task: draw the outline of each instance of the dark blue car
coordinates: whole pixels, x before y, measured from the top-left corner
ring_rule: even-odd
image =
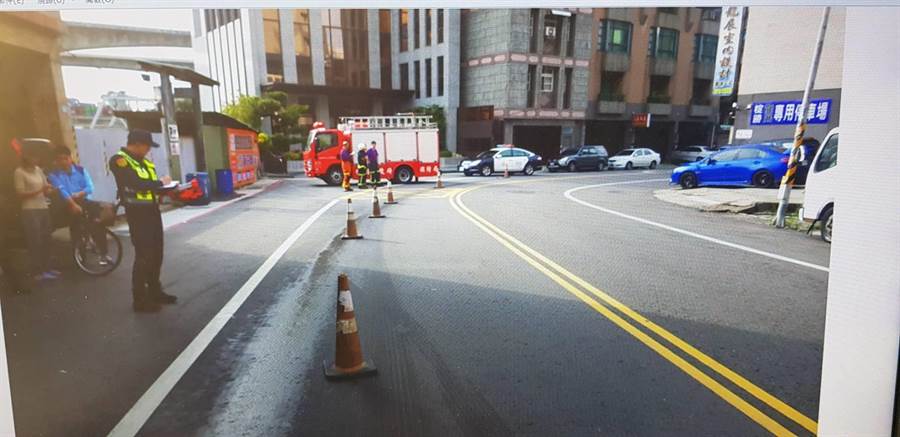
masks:
[[[694,188],[700,186],[738,186],[773,187],[777,181],[781,179],[786,171],[789,154],[781,148],[768,144],[757,144],[731,147],[700,161],[689,163],[673,170],[670,183],[679,184],[686,189]]]

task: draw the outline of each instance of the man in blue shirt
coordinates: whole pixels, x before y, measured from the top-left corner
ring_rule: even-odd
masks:
[[[73,163],[69,149],[64,146],[59,146],[55,149],[54,160],[56,169],[48,175],[49,182],[57,189],[63,205],[69,213],[69,219],[70,237],[73,245],[80,244],[85,227],[90,234],[101,256],[100,263],[101,265],[111,262],[107,256],[107,244],[104,226],[98,222],[101,208],[100,204],[92,200],[94,186],[89,174],[84,168]]]

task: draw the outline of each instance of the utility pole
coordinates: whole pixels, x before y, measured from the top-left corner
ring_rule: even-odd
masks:
[[[781,181],[779,192],[779,203],[775,220],[775,226],[783,229],[791,191],[795,180],[802,141],[805,134],[808,115],[808,106],[811,92],[813,88],[821,54],[830,11],[830,7],[825,7],[823,13],[814,54],[808,79],[801,104],[800,114],[795,132],[794,141],[792,146],[787,170]]]
[[[161,121],[162,125],[163,142],[169,162],[170,175],[173,180],[181,180],[180,142],[176,118],[176,110],[174,102],[174,96],[171,81],[168,72],[160,71],[160,85],[163,117]]]

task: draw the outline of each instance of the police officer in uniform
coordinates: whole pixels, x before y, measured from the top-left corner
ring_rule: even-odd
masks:
[[[150,132],[136,129],[129,132],[126,146],[120,149],[109,161],[109,167],[115,178],[118,190],[118,195],[124,205],[131,238],[135,251],[135,257],[132,274],[133,308],[135,312],[155,312],[160,310],[160,304],[174,304],[178,298],[164,292],[160,280],[160,272],[163,259],[163,230],[161,216],[158,205],[158,194],[165,190],[164,186],[172,181],[167,175],[158,179],[154,165],[147,157],[151,147],[160,147],[152,139]]]

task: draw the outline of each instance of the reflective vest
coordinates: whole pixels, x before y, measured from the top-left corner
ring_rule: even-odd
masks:
[[[137,175],[140,179],[145,180],[153,181],[157,180],[157,175],[155,171],[155,165],[147,159],[143,159],[144,166],[125,152],[121,150],[116,153],[125,159],[129,166]],[[152,190],[136,191],[127,188],[124,190],[127,197],[123,195],[123,200],[127,203],[151,203],[155,202],[155,194]]]

